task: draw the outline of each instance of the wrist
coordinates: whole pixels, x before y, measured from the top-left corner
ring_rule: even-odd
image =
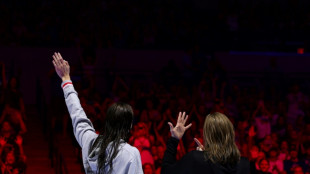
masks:
[[[178,137],[172,134],[171,133],[171,137],[175,138],[175,139],[179,140],[183,137]]]
[[[61,78],[63,82],[66,81],[71,80],[69,75],[65,76],[64,76]]]
[[[172,141],[179,143],[180,139],[179,139],[175,137],[171,136],[170,140],[171,138],[171,142]]]

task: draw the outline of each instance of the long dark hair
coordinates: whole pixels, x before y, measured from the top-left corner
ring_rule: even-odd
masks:
[[[105,173],[110,174],[113,170],[113,160],[117,155],[119,151],[119,145],[127,140],[129,135],[130,130],[132,125],[133,117],[133,111],[131,106],[125,103],[118,102],[113,104],[108,108],[106,117],[103,123],[103,128],[100,134],[96,140],[93,146],[92,150],[97,147],[100,146],[99,154],[98,159],[98,173]]]

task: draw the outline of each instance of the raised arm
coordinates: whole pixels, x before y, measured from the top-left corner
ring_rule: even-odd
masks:
[[[78,142],[82,148],[88,148],[97,137],[98,136],[95,132],[95,130],[91,122],[87,117],[80,103],[77,93],[74,88],[72,82],[70,78],[70,67],[67,61],[63,60],[62,55],[61,57],[60,53],[55,53],[53,56],[53,63],[56,71],[58,75],[62,80],[63,81],[61,85],[63,89],[66,103],[72,122],[74,134]]]
[[[181,158],[183,159],[177,162],[176,160],[177,148],[179,141],[183,136],[186,130],[190,128],[192,124],[190,123],[189,125],[185,126],[188,116],[184,113],[186,112],[181,113],[180,111],[178,118],[175,128],[171,122],[168,122],[168,123],[170,127],[171,137],[168,141],[167,144],[167,148],[165,152],[162,164],[162,173],[170,173],[173,171],[177,171],[179,167],[183,165],[184,159],[185,158]]]

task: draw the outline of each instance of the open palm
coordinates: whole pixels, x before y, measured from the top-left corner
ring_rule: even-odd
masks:
[[[55,70],[60,78],[64,81],[66,80],[70,80],[70,67],[67,61],[65,61],[62,57],[60,53],[54,53],[53,58],[53,64],[55,68]]]
[[[180,140],[183,136],[186,130],[190,128],[192,126],[191,122],[189,125],[185,126],[186,122],[188,118],[188,115],[185,114],[185,112],[179,112],[177,123],[175,127],[173,125],[171,122],[168,122],[168,123],[170,127],[171,136]]]

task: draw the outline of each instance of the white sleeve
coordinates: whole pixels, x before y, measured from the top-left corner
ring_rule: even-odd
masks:
[[[64,93],[65,100],[70,116],[72,120],[73,129],[75,137],[79,144],[82,148],[88,148],[93,140],[97,138],[98,135],[97,135],[93,126],[91,122],[87,117],[80,103],[77,93],[74,88],[71,81],[64,81],[61,86],[62,86]]]
[[[130,165],[128,170],[128,174],[143,174],[143,172],[141,158],[139,151],[136,148],[135,150],[135,155],[133,159],[131,160]]]

